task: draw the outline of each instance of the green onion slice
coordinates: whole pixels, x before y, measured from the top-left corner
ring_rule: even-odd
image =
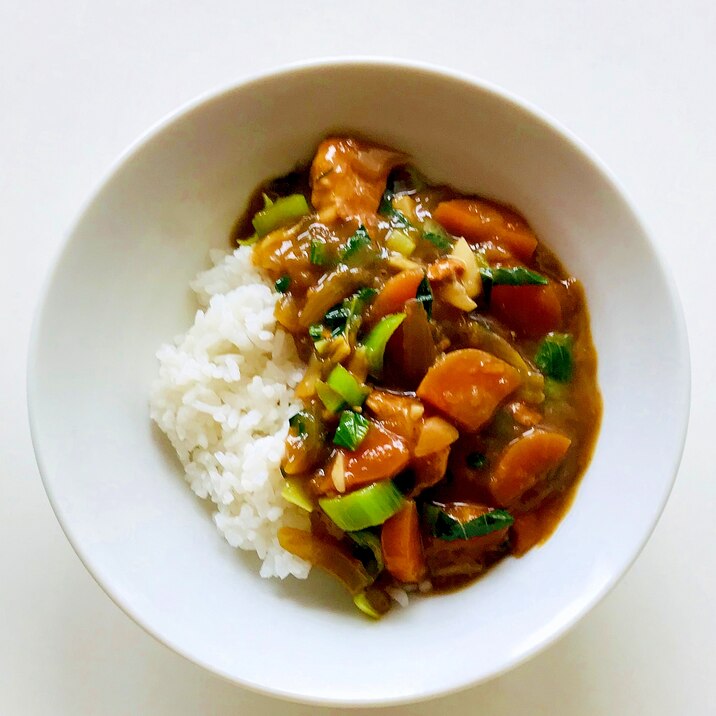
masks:
[[[317,395],[326,408],[331,412],[336,413],[344,407],[346,403],[342,396],[335,391],[332,387],[323,381],[317,380],[315,386]]]
[[[379,525],[400,510],[405,499],[391,480],[382,480],[348,494],[341,496],[319,499],[319,505],[330,519],[342,530],[352,532]]]
[[[286,292],[290,286],[291,282],[291,277],[285,275],[276,280],[274,285],[277,292],[282,293]]]
[[[446,541],[464,540],[485,535],[509,526],[515,521],[509,511],[498,509],[492,510],[463,523],[453,517],[438,505],[434,504],[426,504],[423,510],[423,516],[433,536]]]
[[[371,374],[379,376],[382,371],[384,354],[387,343],[390,338],[406,317],[406,313],[398,313],[386,316],[380,320],[367,337],[363,343],[365,350],[366,357]]]
[[[353,532],[347,532],[348,536],[367,554],[368,559],[361,559],[367,571],[371,576],[375,577],[384,569],[384,563],[380,536],[369,530],[360,530]]]
[[[338,426],[334,435],[333,442],[336,446],[344,447],[351,451],[356,450],[367,434],[370,426],[370,421],[359,414],[349,410],[344,410],[341,414]]]
[[[293,222],[301,217],[311,213],[311,209],[305,197],[301,193],[280,198],[272,203],[265,202],[265,208],[254,215],[252,223],[259,238],[263,237],[278,228]]]
[[[370,392],[371,389],[359,382],[355,376],[343,366],[339,364],[334,367],[327,380],[327,384],[331,389],[351,406],[356,407],[362,405],[365,399]]]
[[[314,504],[305,488],[302,480],[295,478],[285,478],[285,483],[282,490],[282,496],[289,502],[311,513],[314,508]]]

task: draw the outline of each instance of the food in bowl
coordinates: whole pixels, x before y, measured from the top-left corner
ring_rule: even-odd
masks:
[[[216,503],[215,522],[232,545],[258,553],[263,577],[307,576],[311,565],[322,568],[342,581],[361,611],[377,619],[395,603],[407,604],[409,591],[434,592],[465,585],[507,555],[520,556],[550,535],[567,509],[595,443],[601,412],[594,350],[583,291],[515,209],[427,182],[402,153],[350,137],[330,137],[321,143],[310,166],[260,186],[235,230],[236,251],[213,256],[216,265],[192,282],[201,306],[188,333],[159,350],[160,373],[152,394],[151,415],[173,444],[195,493]]]

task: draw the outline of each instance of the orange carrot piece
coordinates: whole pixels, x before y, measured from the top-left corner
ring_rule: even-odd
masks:
[[[418,286],[423,278],[423,272],[419,269],[406,269],[388,279],[373,303],[370,317],[372,322],[376,322],[384,316],[402,311],[406,302],[416,296]]]
[[[336,452],[343,453],[345,482],[346,490],[350,491],[360,486],[380,480],[391,478],[407,466],[410,458],[410,453],[407,442],[403,438],[388,430],[378,423],[372,423],[366,436],[355,451],[350,451],[341,449]],[[329,476],[332,470],[334,457],[326,471]]]
[[[562,323],[562,311],[557,292],[552,284],[546,285],[504,286],[493,286],[491,297],[491,309],[495,316],[516,332],[527,337],[538,338],[551,331],[559,329]]]
[[[425,573],[425,563],[420,533],[418,512],[415,502],[410,499],[401,510],[386,521],[383,525],[381,533],[381,544],[385,566],[392,576],[403,583],[417,583],[422,579]]]
[[[509,443],[502,453],[496,466],[490,477],[489,489],[498,505],[507,506],[517,500],[528,490],[533,487],[561,462],[571,443],[570,439],[559,433],[533,428]]]
[[[492,241],[499,245],[504,245],[514,256],[526,262],[532,257],[537,245],[537,239],[525,220],[516,213],[495,203],[476,199],[458,199],[439,203],[432,217],[451,233],[463,237],[472,242]]]
[[[476,349],[461,349],[447,354],[432,366],[418,388],[417,395],[445,414],[468,431],[476,431],[489,420],[497,406],[502,400],[519,387],[521,380],[519,374],[513,367],[489,353]]]

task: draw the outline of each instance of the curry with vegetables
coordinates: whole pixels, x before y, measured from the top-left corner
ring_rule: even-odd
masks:
[[[583,291],[517,211],[494,201],[460,194],[448,187],[429,185],[402,153],[345,136],[323,140],[310,166],[263,185],[236,231],[237,242],[254,244],[254,263],[269,274],[279,294],[276,319],[292,336],[308,368],[296,392],[304,407],[291,418],[282,466],[285,499],[310,512],[311,532],[283,526],[279,533],[280,546],[340,579],[364,613],[377,618],[388,610],[397,590],[439,591],[472,581],[505,555],[521,556],[550,535],[570,504],[578,480],[590,460],[602,407],[596,381],[596,358]]]

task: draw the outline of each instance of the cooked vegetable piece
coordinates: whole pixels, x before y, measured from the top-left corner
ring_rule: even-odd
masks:
[[[384,561],[383,557],[380,537],[374,532],[369,529],[365,529],[346,533],[363,551],[369,555],[367,559],[360,558],[370,575],[375,578],[384,569]]]
[[[407,228],[411,226],[410,222],[406,216],[397,208],[394,205],[394,196],[391,190],[386,190],[383,195],[380,202],[378,212],[389,219],[392,225],[401,228]]]
[[[391,609],[391,600],[383,590],[372,587],[364,592],[354,596],[353,600],[358,609],[368,616],[374,619],[379,619]]]
[[[322,456],[324,448],[322,433],[323,429],[322,423],[316,415],[311,412],[303,410],[291,417],[289,424],[289,432],[287,437],[282,468],[287,475],[301,474],[308,471],[318,463]]]
[[[525,492],[533,487],[562,461],[571,443],[570,439],[560,433],[533,428],[508,444],[501,455],[490,478],[489,489],[498,505],[508,506],[520,498]]]
[[[361,269],[351,269],[343,265],[321,277],[318,283],[307,291],[305,304],[299,316],[300,325],[306,328],[323,319],[325,313],[368,281],[369,275]]]
[[[529,261],[537,246],[537,238],[521,217],[509,210],[492,202],[474,199],[456,199],[442,202],[438,205],[433,213],[433,217],[452,234],[463,237],[472,242],[493,241],[504,246],[520,260]]]
[[[280,198],[255,214],[252,222],[258,236],[263,237],[278,228],[291,223],[302,217],[311,213],[311,209],[303,194],[296,194]]]
[[[415,241],[404,231],[397,229],[392,229],[386,238],[386,245],[389,250],[397,252],[404,256],[409,257],[414,251],[416,247]]]
[[[418,286],[415,298],[422,304],[428,318],[430,318],[432,314],[433,299],[433,295],[427,275],[423,277]]]
[[[478,267],[478,263],[475,254],[465,239],[461,237],[455,244],[451,253],[451,257],[461,262],[465,268],[459,279],[465,289],[466,294],[470,298],[474,298],[480,294],[482,287],[482,283],[481,272]]]
[[[505,410],[512,416],[515,422],[525,427],[532,427],[542,422],[543,418],[542,414],[535,410],[529,407],[523,402],[516,400],[510,402],[505,406]]]
[[[433,536],[446,541],[465,540],[486,535],[492,532],[503,530],[510,526],[514,521],[512,515],[505,510],[461,505],[448,506],[436,504],[428,504],[424,506],[423,514]]]
[[[435,362],[437,355],[437,350],[428,318],[423,304],[416,299],[412,299],[405,304],[405,319],[401,326],[402,338],[402,344],[400,348],[400,359],[395,367],[401,374],[400,383],[406,388],[415,389]]]
[[[339,364],[334,367],[327,380],[328,386],[354,408],[362,405],[365,399],[370,392],[370,388],[361,384],[351,372]]]
[[[441,451],[448,447],[458,439],[459,433],[455,427],[439,416],[433,416],[424,420],[414,452],[415,457],[422,457],[429,454]]]
[[[348,240],[340,255],[340,261],[345,264],[352,266],[365,265],[374,254],[370,237],[365,227],[361,224],[356,231]]]
[[[357,595],[367,588],[373,581],[359,560],[352,557],[338,544],[325,539],[321,539],[309,532],[289,527],[283,527],[278,530],[278,540],[281,547],[302,559],[336,577],[347,590],[353,595]]]
[[[375,376],[379,376],[382,372],[385,349],[388,341],[395,331],[405,318],[405,313],[399,313],[386,316],[374,327],[363,343],[370,373]]]
[[[494,286],[504,285],[509,286],[542,285],[548,285],[549,281],[545,276],[536,272],[521,266],[515,267],[506,267],[484,268],[480,269],[480,274],[484,281],[488,281]]]
[[[371,423],[367,434],[361,443],[355,451],[337,451],[344,456],[344,470],[346,487],[350,490],[367,483],[382,480],[393,477],[407,465],[410,458],[410,452],[406,441],[402,438],[377,423]]]
[[[521,382],[518,372],[510,365],[486,352],[475,349],[461,349],[447,354],[437,361],[424,378],[417,390],[418,397],[428,402],[468,431],[475,431],[489,420],[499,403],[518,388]]]
[[[329,518],[341,529],[348,532],[353,532],[382,524],[402,507],[404,500],[403,496],[391,481],[385,480],[367,486],[350,493],[335,497],[325,497],[319,499],[319,505]]]
[[[410,396],[400,395],[381,390],[373,390],[366,400],[365,405],[372,413],[387,429],[406,440],[409,445],[413,445],[416,441],[420,426],[420,419],[424,412],[424,405],[417,399]]]
[[[562,325],[562,311],[558,296],[553,286],[549,284],[540,286],[494,286],[491,292],[491,309],[494,315],[522,336],[538,338],[551,331],[557,330]]]
[[[550,333],[540,343],[535,358],[535,362],[545,376],[561,382],[567,382],[572,379],[573,367],[572,347],[573,341],[571,335],[559,333]]]
[[[328,255],[326,243],[317,239],[312,239],[310,246],[310,263],[317,266],[326,266],[328,263]]]
[[[347,448],[348,450],[355,451],[368,434],[370,427],[370,422],[361,415],[350,410],[344,410],[341,414],[338,426],[334,435],[333,443],[338,446]]]
[[[381,545],[386,568],[398,581],[405,583],[417,583],[425,576],[425,564],[421,539],[418,511],[414,501],[408,500],[399,511],[384,523],[381,532]]]
[[[405,162],[405,157],[400,153],[350,138],[330,138],[323,141],[318,148],[311,167],[310,176],[312,191],[311,202],[317,210],[334,206],[340,219],[369,216],[376,213],[384,191],[388,175],[392,168]]]
[[[442,226],[432,219],[426,219],[423,224],[423,238],[431,243],[438,249],[443,252],[451,249],[454,242]]]
[[[423,270],[417,269],[412,269],[403,271],[388,279],[374,301],[371,311],[371,319],[375,321],[389,314],[400,312],[408,300],[414,298],[424,276]]]
[[[343,408],[347,404],[343,396],[338,393],[328,384],[317,379],[315,386],[317,395],[325,407],[332,413],[336,413]]]
[[[410,461],[414,476],[414,483],[410,492],[409,496],[414,497],[424,490],[438,483],[445,475],[447,470],[450,453],[450,447],[448,446],[440,450],[433,452],[421,457],[415,457]]]
[[[277,292],[281,293],[285,293],[289,289],[291,282],[291,280],[289,276],[284,275],[275,282],[274,286]]]
[[[299,478],[285,478],[285,483],[282,489],[282,496],[289,502],[301,508],[310,513],[314,508],[313,502],[308,492],[305,488],[303,480]]]

